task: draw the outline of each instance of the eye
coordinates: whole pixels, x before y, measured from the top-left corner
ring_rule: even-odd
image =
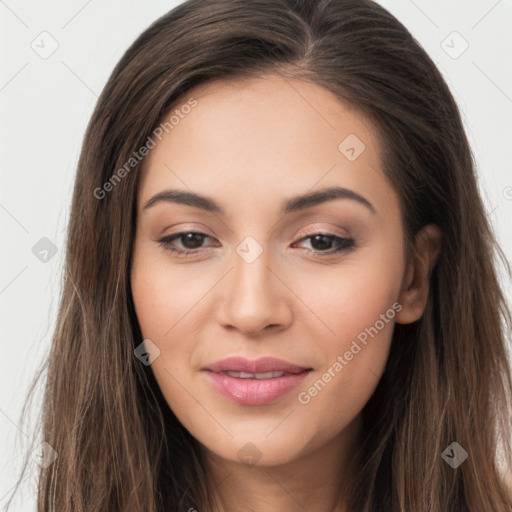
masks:
[[[330,255],[342,252],[349,252],[355,248],[355,242],[353,239],[340,237],[332,234],[319,232],[313,232],[299,240],[295,245],[305,241],[310,240],[311,248],[306,248],[307,251],[322,255]],[[185,256],[197,253],[204,249],[203,242],[207,239],[215,240],[211,237],[202,232],[182,232],[162,238],[158,241],[164,249],[180,256]],[[182,247],[175,247],[178,241]]]
[[[307,251],[323,255],[331,255],[335,253],[348,252],[355,248],[355,242],[353,239],[340,237],[332,234],[319,232],[312,233],[308,233],[308,236],[301,238],[296,244],[305,241],[310,240],[310,244],[313,248],[312,249],[306,248]]]
[[[203,233],[197,232],[182,232],[170,236],[164,237],[158,241],[165,249],[176,254],[185,256],[190,253],[194,253],[201,249],[201,246],[206,237],[213,240],[213,238]],[[176,240],[180,240],[183,248],[179,248],[174,245]]]

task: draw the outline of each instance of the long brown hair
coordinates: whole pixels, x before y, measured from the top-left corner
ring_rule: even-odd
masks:
[[[511,466],[511,369],[507,354],[506,333],[512,326],[512,319],[497,277],[497,262],[509,266],[496,241],[479,194],[472,155],[456,103],[438,69],[405,27],[381,6],[369,0],[188,0],[156,21],[137,38],[118,63],[103,90],[87,129],[77,171],[67,241],[67,252],[59,314],[47,365],[47,377],[41,422],[44,440],[56,450],[58,458],[38,475],[38,512],[124,511],[213,510],[213,486],[197,442],[178,421],[164,399],[150,369],[133,356],[142,339],[132,301],[129,276],[135,228],[137,190],[141,164],[137,162],[115,181],[112,176],[128,161],[191,88],[211,80],[238,80],[270,73],[313,81],[360,109],[376,122],[383,148],[385,173],[400,193],[408,248],[412,247],[417,230],[429,223],[437,224],[444,234],[441,254],[431,274],[430,293],[424,317],[410,325],[396,325],[386,369],[375,392],[363,410],[361,459],[350,498],[350,512],[511,512],[512,492],[505,482],[504,471]],[[469,454],[457,469],[446,463],[441,454],[454,441]]]

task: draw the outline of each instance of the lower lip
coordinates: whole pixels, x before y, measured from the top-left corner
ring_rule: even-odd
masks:
[[[280,377],[265,379],[241,379],[222,374],[206,371],[207,375],[214,388],[227,398],[239,404],[248,405],[264,405],[273,402],[287,393],[291,390],[299,385],[310,372],[310,370],[306,370],[296,374],[291,374]]]

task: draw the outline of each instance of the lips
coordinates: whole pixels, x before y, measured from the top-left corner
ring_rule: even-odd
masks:
[[[287,393],[300,384],[312,369],[275,358],[267,357],[256,360],[250,360],[240,357],[232,357],[214,363],[202,368],[213,387],[225,397],[241,405],[263,405],[273,402]]]
[[[299,366],[283,360],[270,357],[261,358],[257,360],[250,360],[240,357],[230,357],[216,362],[203,368],[203,370],[211,371],[215,373],[228,372],[241,372],[254,374],[259,373],[273,372],[296,373],[309,369],[308,367]]]

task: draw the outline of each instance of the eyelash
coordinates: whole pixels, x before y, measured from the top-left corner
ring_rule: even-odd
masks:
[[[350,238],[344,238],[327,233],[314,231],[309,233],[296,242],[301,242],[305,240],[310,239],[316,236],[320,236],[332,239],[332,241],[337,240],[340,245],[337,249],[323,251],[312,249],[306,249],[307,252],[323,256],[332,256],[333,254],[344,253],[348,253],[355,249],[355,241]],[[190,254],[196,254],[204,248],[200,248],[188,250],[177,249],[171,245],[175,239],[179,239],[188,234],[201,235],[207,238],[213,238],[204,233],[192,231],[188,231],[178,233],[162,238],[158,241],[164,249],[173,253],[179,256],[187,257]]]

